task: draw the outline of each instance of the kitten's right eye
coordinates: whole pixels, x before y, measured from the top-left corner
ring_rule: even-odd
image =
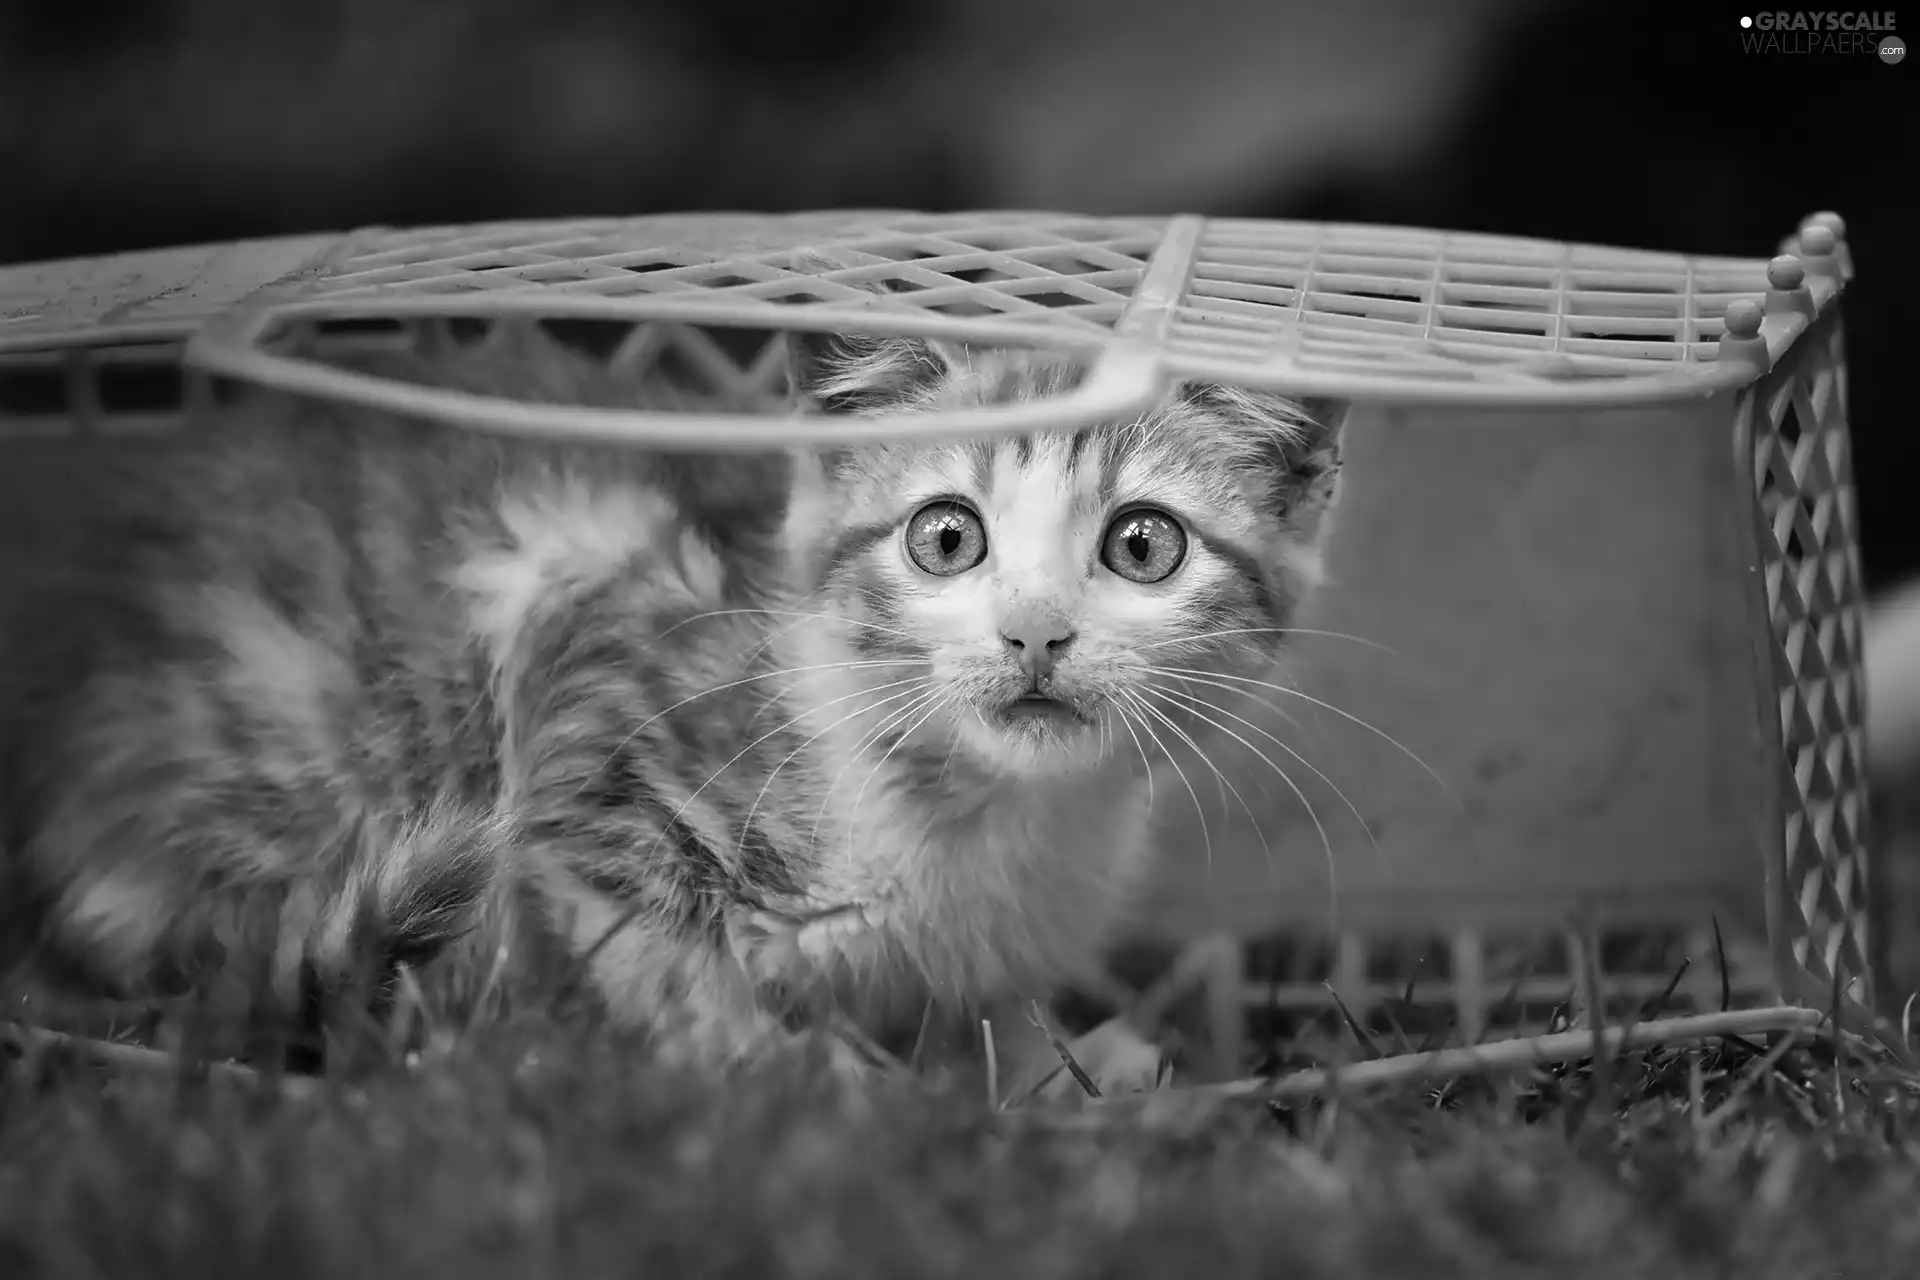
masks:
[[[906,533],[907,552],[917,567],[934,576],[953,576],[977,566],[985,557],[987,547],[984,527],[979,515],[966,506],[951,500],[942,500],[926,505],[909,520]]]

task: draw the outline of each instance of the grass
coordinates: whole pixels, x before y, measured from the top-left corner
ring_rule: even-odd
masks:
[[[14,1029],[0,1082],[0,1276],[396,1276],[1039,1276],[1278,1275],[1294,1277],[1888,1277],[1910,1273],[1920,1250],[1920,1078],[1822,1026],[1654,1045],[1506,1072],[1426,1073],[1359,1090],[1353,1065],[1311,1095],[1273,1100],[1176,1090],[1137,1099],[993,1110],[977,1073],[850,1085],[826,1069],[817,1045],[719,1080],[653,1064],[644,1046],[558,1020],[524,1017],[441,1041],[427,1054],[372,1053],[353,1074],[323,1079],[198,1070],[122,1048],[107,1054]],[[1387,1053],[1368,1038],[1355,1057]]]

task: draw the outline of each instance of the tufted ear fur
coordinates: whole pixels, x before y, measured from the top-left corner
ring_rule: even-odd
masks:
[[[1213,384],[1192,384],[1182,389],[1182,397],[1187,403],[1223,416],[1259,426],[1261,472],[1271,477],[1270,499],[1277,515],[1294,531],[1310,540],[1322,533],[1326,515],[1337,499],[1342,462],[1342,434],[1349,406],[1346,401],[1314,397],[1295,399],[1273,392]]]
[[[894,405],[909,405],[967,364],[966,350],[958,344],[934,340],[854,334],[832,334],[796,331],[788,337],[789,376],[799,400],[827,413],[863,413]],[[857,265],[819,251],[806,251],[794,256],[790,268],[805,274],[816,275]],[[884,280],[853,285],[878,296],[895,292]]]

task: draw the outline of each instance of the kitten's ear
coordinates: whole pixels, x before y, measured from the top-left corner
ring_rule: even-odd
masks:
[[[1284,520],[1305,532],[1314,533],[1337,495],[1343,458],[1342,437],[1351,402],[1325,397],[1291,398],[1278,393],[1220,385],[1197,385],[1185,389],[1187,401],[1224,415],[1261,426],[1274,476],[1273,494]]]
[[[958,344],[917,338],[795,332],[788,336],[789,374],[796,397],[827,413],[860,413],[908,403],[967,366],[966,352]],[[805,274],[819,274],[856,265],[815,250],[794,255],[789,268]],[[880,295],[894,292],[883,280],[853,286]]]

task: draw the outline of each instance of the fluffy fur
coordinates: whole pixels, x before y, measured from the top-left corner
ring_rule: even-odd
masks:
[[[1177,656],[1182,667],[1259,674],[1271,665],[1297,601],[1311,586],[1338,467],[1335,435],[1278,398],[1198,387],[1133,420],[1060,435],[713,459],[511,441],[280,396],[252,394],[165,441],[14,447],[0,499],[0,820],[4,820],[7,957],[91,990],[133,997],[216,986],[258,1013],[293,1012],[374,956],[459,991],[579,965],[607,1012],[705,1060],[725,1060],[831,1008],[877,1035],[943,1011],[1040,996],[1092,971],[1148,855],[1145,767],[1186,716],[1141,692],[1146,666]],[[809,355],[800,379],[827,408],[853,413],[1029,398],[1066,389],[1075,372],[1043,356],[978,353],[915,341],[857,341]],[[658,400],[578,356],[494,345],[385,369],[436,382],[594,403]],[[1112,555],[1162,555],[1180,534],[1185,552],[1163,581],[1134,581],[1108,566]],[[985,540],[979,563],[942,575],[915,562],[914,546],[970,555],[974,531]]]

